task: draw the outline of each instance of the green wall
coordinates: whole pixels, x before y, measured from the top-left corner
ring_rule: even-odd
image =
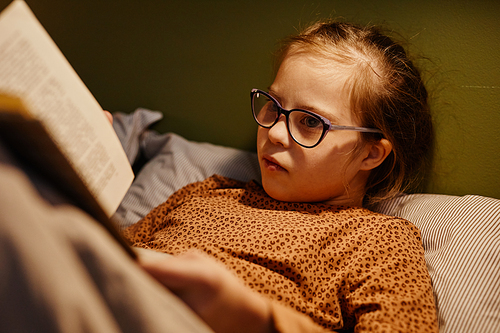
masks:
[[[249,105],[249,90],[254,87],[267,88],[271,79],[271,53],[277,40],[319,17],[343,17],[354,22],[382,24],[399,32],[414,54],[428,58],[418,62],[423,66],[431,95],[437,139],[433,169],[425,187],[428,192],[460,195],[477,194],[500,198],[500,19],[500,1],[411,1],[407,0],[367,1],[282,1],[176,0],[172,1],[92,0],[79,1],[61,0],[26,0],[30,6],[103,107],[108,110],[130,112],[139,106],[162,111],[166,117],[156,128],[160,131],[174,131],[192,140],[205,141],[246,149],[253,149],[256,128],[251,117]],[[1,8],[5,7],[10,1],[0,0]]]

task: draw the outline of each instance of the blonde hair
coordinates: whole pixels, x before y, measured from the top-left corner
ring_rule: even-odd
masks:
[[[381,33],[378,27],[361,27],[349,23],[333,21],[321,21],[310,26],[298,34],[284,40],[276,58],[276,70],[288,54],[299,52],[313,53],[329,61],[346,66],[352,71],[346,84],[349,92],[351,110],[364,127],[371,127],[381,129],[384,134],[361,133],[362,142],[376,141],[385,138],[391,142],[393,150],[381,165],[372,171],[366,185],[365,206],[372,207],[384,199],[392,197],[400,192],[416,189],[422,177],[422,171],[430,155],[433,139],[433,130],[428,101],[428,95],[420,74],[409,58],[404,48],[389,37]]]

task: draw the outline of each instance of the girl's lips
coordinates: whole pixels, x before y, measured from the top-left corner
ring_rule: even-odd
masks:
[[[265,167],[270,171],[287,171],[273,159],[269,157],[264,157],[263,160]]]

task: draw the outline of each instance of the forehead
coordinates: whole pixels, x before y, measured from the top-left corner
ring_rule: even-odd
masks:
[[[306,52],[296,52],[288,54],[283,60],[274,81],[270,88],[271,92],[275,93],[285,108],[301,108],[316,112],[326,117],[331,120],[339,119],[345,122],[353,119],[350,108],[350,92],[346,83],[349,77],[350,72],[346,67],[336,61],[331,60],[318,55]]]

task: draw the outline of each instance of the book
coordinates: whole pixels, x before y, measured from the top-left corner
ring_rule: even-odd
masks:
[[[116,210],[134,179],[133,171],[119,140],[102,108],[24,1],[15,0],[0,13],[0,138],[14,155],[53,183],[78,206],[105,225],[120,242],[124,243],[109,219]]]

